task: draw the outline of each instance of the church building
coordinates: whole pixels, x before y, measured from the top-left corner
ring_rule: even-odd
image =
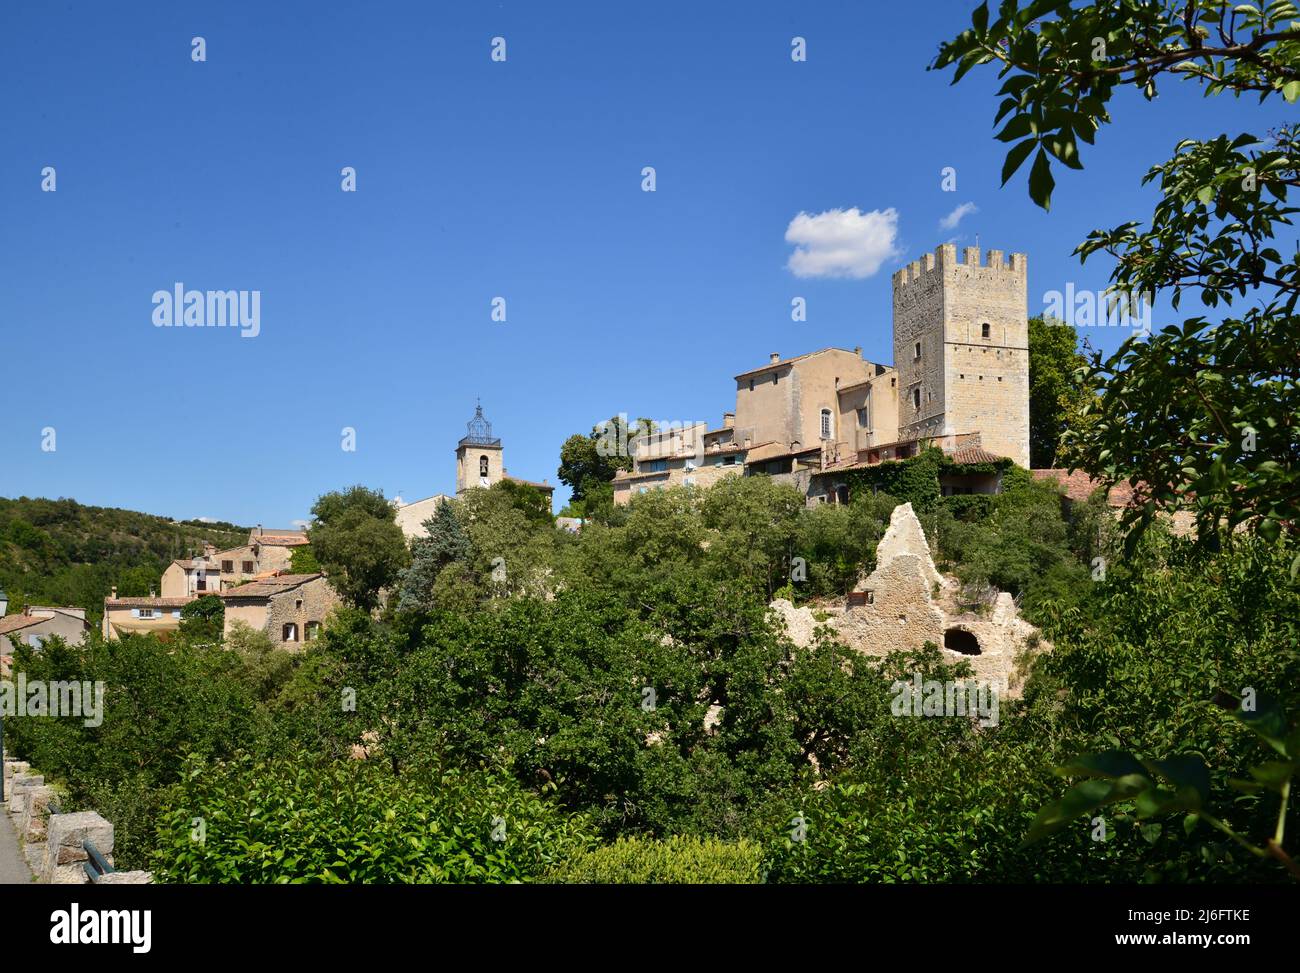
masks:
[[[482,406],[478,404],[473,418],[468,422],[466,435],[460,439],[455,450],[456,462],[456,496],[463,496],[468,489],[487,488],[498,482],[505,480],[532,487],[544,493],[549,508],[554,487],[546,482],[529,481],[508,475],[504,464],[502,440],[494,436],[491,423],[484,417]],[[438,505],[449,498],[441,493],[423,499],[407,503],[398,498],[394,501],[397,511],[397,522],[407,539],[426,535],[422,524],[435,513]]]

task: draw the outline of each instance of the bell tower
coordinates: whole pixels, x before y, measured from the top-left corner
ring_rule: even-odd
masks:
[[[457,495],[473,487],[488,487],[504,478],[503,451],[501,440],[493,437],[491,423],[485,419],[481,405],[477,403],[475,415],[467,424],[467,433],[459,442],[456,449],[457,470],[456,483]]]

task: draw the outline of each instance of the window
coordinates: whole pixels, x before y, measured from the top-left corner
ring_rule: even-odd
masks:
[[[206,591],[206,578],[203,574],[199,574],[196,579],[196,591]]]
[[[821,432],[820,434],[822,439],[830,439],[832,435],[831,411],[828,409],[822,409],[820,414],[821,424]]]
[[[857,415],[857,419],[859,428],[866,429],[870,427],[869,408],[864,407],[856,409]]]
[[[249,560],[242,561],[242,573],[246,574],[250,574],[254,573],[255,565],[253,561]]]
[[[319,621],[308,621],[304,627],[304,641],[310,641],[314,640],[318,637],[321,624]]]
[[[983,323],[981,326],[981,336],[986,339],[990,337],[990,323]]]
[[[727,466],[736,465],[737,461],[737,457],[733,455],[723,458],[723,465]]]
[[[234,569],[234,564],[233,560],[223,560],[221,563],[221,571],[225,573],[233,573]]]
[[[297,642],[297,627],[295,623],[290,622],[283,625],[282,630],[282,642]]]
[[[657,459],[649,462],[646,466],[647,472],[665,472],[667,469],[667,459]]]
[[[866,604],[870,605],[874,605],[874,590],[869,589],[865,591],[866,598],[865,599]]]
[[[914,348],[914,359],[919,360],[922,355],[922,347],[921,342],[916,342]]]
[[[296,610],[300,612],[302,611],[303,603],[302,599],[300,598],[296,600]]]
[[[479,477],[488,477],[489,461],[487,455],[481,455],[479,461]]]
[[[155,613],[153,608],[141,608],[139,611],[139,617],[144,618],[154,618]]]
[[[919,411],[921,404],[921,392],[919,388],[914,388],[912,394],[913,402],[913,406],[915,410]]]
[[[34,648],[41,648],[43,643],[43,637],[37,634],[32,634],[28,636],[28,644]]]

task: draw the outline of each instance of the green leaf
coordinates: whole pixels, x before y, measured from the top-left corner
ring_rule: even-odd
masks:
[[[1208,802],[1210,794],[1210,776],[1208,767],[1199,755],[1189,754],[1176,756],[1163,760],[1152,761],[1151,766],[1179,789],[1190,788],[1196,792],[1202,802]]]
[[[1056,769],[1057,773],[1063,775],[1097,777],[1118,778],[1134,775],[1149,777],[1147,769],[1129,752],[1118,750],[1109,750],[1101,752],[1083,754],[1075,757]]]
[[[1050,163],[1046,152],[1040,147],[1035,159],[1029,178],[1029,190],[1031,198],[1035,203],[1045,210],[1050,210],[1050,202],[1055,183],[1050,171]]]
[[[1013,174],[1017,171],[1037,143],[1031,138],[1019,143],[1008,152],[1002,170],[1002,184],[1005,185]]]

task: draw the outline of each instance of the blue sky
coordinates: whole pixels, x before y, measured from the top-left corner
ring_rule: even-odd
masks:
[[[1003,145],[992,139],[995,75],[976,72],[953,89],[949,74],[924,71],[940,40],[965,27],[972,4],[790,3],[526,3],[257,3],[7,4],[0,16],[0,109],[7,150],[0,155],[0,320],[9,367],[0,397],[0,496],[57,496],[171,516],[284,526],[304,518],[319,493],[359,482],[411,499],[453,490],[455,445],[480,396],[514,476],[555,481],[561,441],[614,413],[715,423],[735,403],[731,377],[766,361],[827,346],[862,347],[868,359],[891,362],[890,272],[946,240],[1029,253],[1031,314],[1049,289],[1104,287],[1109,267],[1097,258],[1082,269],[1070,252],[1090,229],[1148,215],[1155,196],[1139,179],[1182,138],[1268,128],[1283,113],[1168,85],[1155,105],[1124,97],[1080,173],[1061,172],[1051,214],[1031,205],[1021,176],[999,189]],[[797,215],[852,209],[897,213],[873,276],[797,277],[785,231]],[[188,288],[261,291],[261,332],[153,327],[152,295],[180,281]],[[950,230],[939,221],[966,202],[978,208]],[[357,192],[340,191],[342,167],[356,167]],[[790,320],[792,297],[807,299],[808,321]],[[43,167],[57,169],[57,192],[40,191]],[[792,37],[806,37],[807,61],[790,60]],[[642,167],[656,167],[657,191],[642,192]],[[490,60],[492,37],[505,37],[507,61]],[[192,37],[206,39],[207,61],[191,61]],[[1121,334],[1093,330],[1093,343],[1113,348]],[[942,191],[943,167],[957,169],[957,191]],[[507,321],[490,320],[495,296],[506,298]],[[342,428],[356,429],[356,452],[340,449]],[[46,426],[57,434],[55,451],[41,450]]]

